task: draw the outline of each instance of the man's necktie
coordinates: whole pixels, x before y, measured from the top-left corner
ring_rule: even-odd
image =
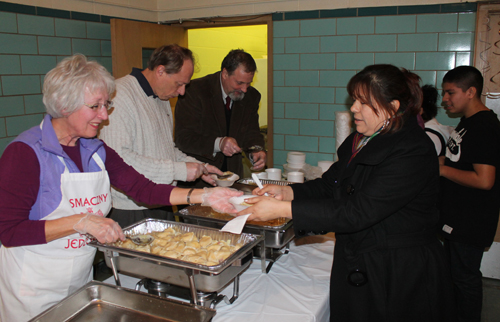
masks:
[[[229,136],[229,129],[230,125],[231,113],[232,112],[230,108],[231,103],[231,99],[228,95],[226,98],[225,108],[226,124],[226,136]],[[224,158],[223,163],[221,169],[224,172],[228,170],[227,163],[227,156],[224,155]]]

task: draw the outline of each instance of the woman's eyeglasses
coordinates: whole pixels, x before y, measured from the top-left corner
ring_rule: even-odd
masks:
[[[94,111],[98,111],[100,107],[101,108],[105,109],[108,111],[112,108],[113,104],[113,102],[111,101],[106,101],[106,103],[102,104],[101,103],[97,103],[93,105],[85,104],[84,105],[88,107]]]

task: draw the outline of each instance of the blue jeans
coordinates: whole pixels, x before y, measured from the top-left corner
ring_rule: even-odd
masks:
[[[480,247],[453,241],[445,240],[444,244],[447,256],[450,263],[451,274],[454,285],[455,294],[457,302],[458,321],[463,322],[480,322],[481,316],[483,292],[482,287],[482,275],[480,268],[483,255],[485,249]]]

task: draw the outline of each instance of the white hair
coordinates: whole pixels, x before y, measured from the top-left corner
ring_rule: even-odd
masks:
[[[43,91],[43,100],[47,113],[54,118],[58,118],[69,115],[81,108],[84,103],[85,90],[91,93],[101,90],[105,90],[110,97],[115,91],[115,84],[113,76],[101,65],[95,61],[88,61],[84,55],[80,54],[76,54],[63,60],[54,68],[47,73],[44,80]]]

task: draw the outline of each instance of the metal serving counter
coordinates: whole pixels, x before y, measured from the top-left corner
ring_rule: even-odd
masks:
[[[217,322],[278,322],[282,321],[293,322],[316,322],[329,321],[329,284],[331,268],[333,258],[334,240],[326,239],[320,239],[321,243],[313,243],[297,246],[300,242],[292,242],[290,246],[290,252],[275,263],[273,269],[267,274],[262,273],[262,267],[259,259],[255,259],[251,265],[240,277],[240,292],[238,300],[231,304],[221,302],[216,309],[217,313],[212,321]],[[120,274],[121,283],[123,287],[134,289],[140,279]],[[229,296],[232,292],[232,286],[230,285],[220,292]],[[112,277],[103,282],[111,284],[116,283]]]

